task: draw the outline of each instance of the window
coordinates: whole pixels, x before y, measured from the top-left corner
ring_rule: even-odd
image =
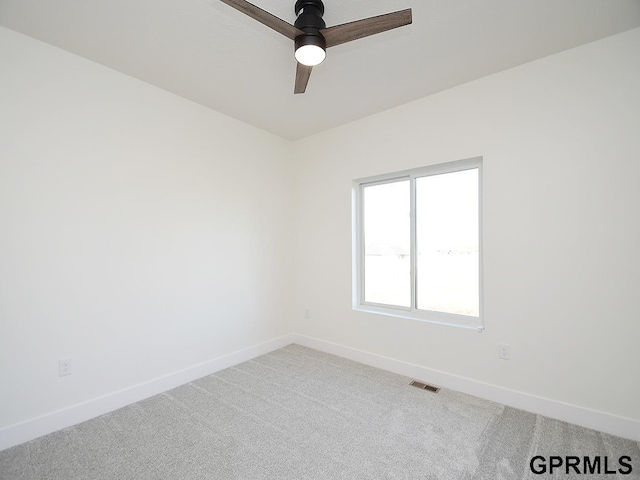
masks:
[[[420,320],[482,329],[481,308],[481,157],[354,181],[354,309],[364,311]]]

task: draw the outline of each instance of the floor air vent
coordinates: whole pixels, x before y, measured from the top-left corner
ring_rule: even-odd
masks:
[[[438,393],[440,390],[440,388],[435,386],[416,381],[413,381],[409,384],[412,386],[425,390],[435,393]]]

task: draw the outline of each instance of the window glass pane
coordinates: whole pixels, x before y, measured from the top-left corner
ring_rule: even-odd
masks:
[[[410,216],[410,186],[409,179],[395,182],[363,187],[363,206],[364,262],[364,302],[411,307]]]
[[[473,316],[479,316],[479,209],[478,168],[463,171],[416,178],[416,243],[417,255],[416,300],[418,309]]]

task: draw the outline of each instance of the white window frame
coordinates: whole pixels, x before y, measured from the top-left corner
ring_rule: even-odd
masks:
[[[352,191],[352,274],[353,310],[433,323],[484,331],[483,304],[482,203],[482,156],[466,159],[354,180]],[[435,175],[463,171],[478,168],[478,221],[479,313],[477,317],[434,311],[420,310],[416,309],[416,197],[415,186],[417,178]],[[411,263],[411,307],[404,307],[364,302],[364,264],[363,193],[364,187],[410,179],[410,225],[411,247],[410,253]]]

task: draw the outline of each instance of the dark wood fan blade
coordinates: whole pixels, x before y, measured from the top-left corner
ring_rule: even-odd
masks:
[[[404,10],[352,22],[320,30],[326,41],[326,46],[331,47],[362,38],[407,25],[412,23],[412,9]]]
[[[306,89],[313,67],[304,65],[297,63],[296,78],[295,83],[294,94],[300,94],[305,93]]]
[[[296,36],[303,34],[303,32],[294,26],[264,10],[244,0],[220,0],[224,3],[236,9],[263,24],[291,39],[294,40]]]

